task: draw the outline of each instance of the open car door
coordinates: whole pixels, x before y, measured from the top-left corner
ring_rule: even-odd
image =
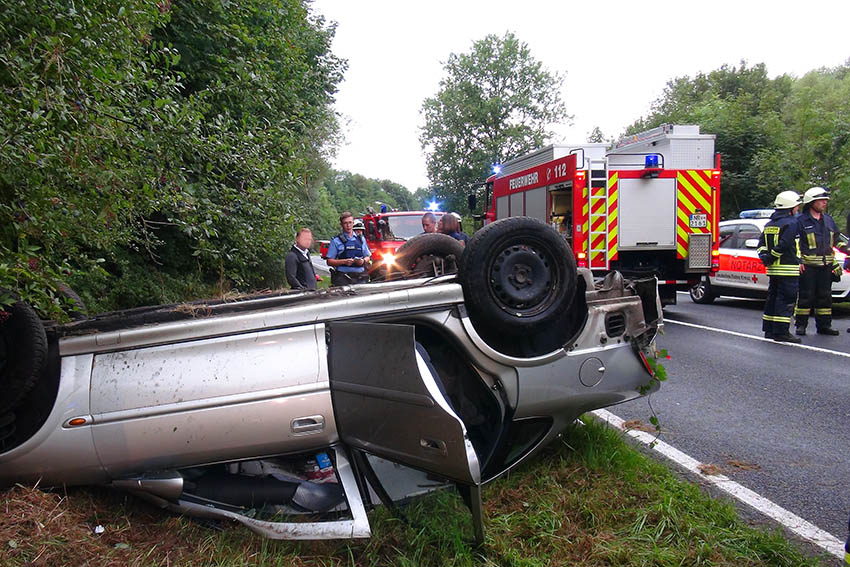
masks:
[[[479,462],[464,425],[449,402],[434,368],[427,359],[427,353],[416,343],[413,326],[406,325],[338,322],[330,324],[330,382],[335,415],[341,440],[350,447],[467,485],[478,485],[481,481]]]
[[[416,342],[414,327],[410,325],[367,323],[338,322],[329,324],[330,339],[329,352],[330,385],[337,426],[341,439],[348,447],[439,476],[455,482],[472,512],[477,539],[482,540],[480,493],[481,475],[479,459],[469,438],[466,427],[448,400],[437,372],[423,347]]]

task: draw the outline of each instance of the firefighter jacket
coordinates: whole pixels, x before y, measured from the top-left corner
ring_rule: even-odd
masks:
[[[797,255],[796,239],[799,229],[799,224],[797,219],[790,210],[776,210],[771,217],[759,239],[758,254],[767,267],[767,276],[799,276],[799,268],[800,260]]]
[[[799,245],[802,262],[807,265],[832,267],[835,262],[834,251],[833,247],[839,243],[839,234],[836,223],[830,215],[822,212],[820,220],[812,217],[810,209],[806,209],[797,218],[799,225]]]

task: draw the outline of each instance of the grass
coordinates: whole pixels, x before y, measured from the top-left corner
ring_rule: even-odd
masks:
[[[601,566],[819,566],[818,558],[806,557],[779,532],[751,528],[739,521],[734,505],[709,497],[698,486],[681,481],[665,467],[654,462],[624,443],[619,433],[591,420],[586,427],[575,427],[565,434],[565,443],[548,447],[542,455],[484,488],[486,543],[480,550],[471,545],[472,529],[470,515],[457,495],[447,490],[415,501],[403,509],[406,523],[381,507],[370,513],[373,535],[368,541],[292,542],[266,540],[230,523],[220,531],[204,527],[186,518],[170,516],[126,495],[101,489],[78,489],[62,495],[18,486],[2,494],[5,512],[0,519],[0,564],[11,567],[27,565],[152,566],[212,565],[217,566],[265,565],[272,566],[392,566],[467,565],[534,567],[548,565]],[[95,536],[92,528],[100,523],[106,530]]]

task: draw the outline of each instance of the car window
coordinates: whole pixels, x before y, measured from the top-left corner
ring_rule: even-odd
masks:
[[[761,231],[757,225],[742,224],[738,226],[738,233],[735,242],[735,248],[746,248],[745,243],[747,239],[757,239],[761,236]]]
[[[718,243],[719,247],[730,247],[734,244],[734,240],[735,226],[719,227]]]

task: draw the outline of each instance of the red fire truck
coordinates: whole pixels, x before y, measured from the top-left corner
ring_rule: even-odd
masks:
[[[718,234],[720,182],[720,161],[714,150],[715,135],[700,134],[698,125],[664,125],[623,139],[609,148],[606,144],[552,145],[501,164],[501,171],[488,179],[485,222],[512,216],[528,216],[542,219],[558,230],[571,245],[579,267],[590,267],[597,276],[617,269],[629,278],[644,275],[657,277],[663,304],[675,304],[677,290],[685,290],[719,267]]]

